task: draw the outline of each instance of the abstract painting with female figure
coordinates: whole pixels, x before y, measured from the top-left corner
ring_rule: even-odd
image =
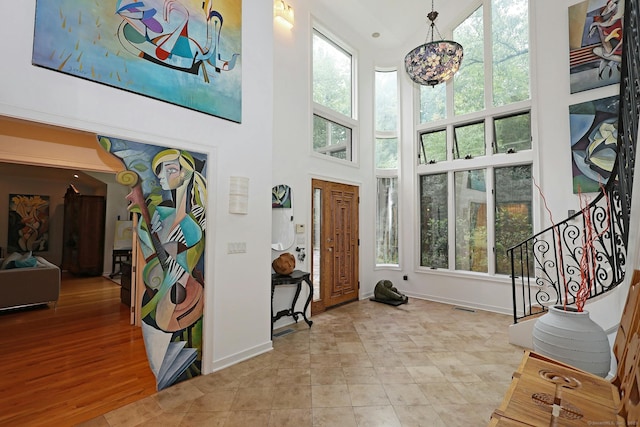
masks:
[[[126,169],[117,174],[117,181],[130,187],[131,191],[127,197],[130,211],[138,215],[137,237],[146,264],[141,266],[145,290],[140,309],[144,340],[150,366],[156,377],[158,391],[201,372],[202,327],[204,306],[204,263],[207,197],[207,187],[205,167],[207,156],[178,149],[154,146],[108,137],[98,136],[99,143],[104,149],[121,160]]]

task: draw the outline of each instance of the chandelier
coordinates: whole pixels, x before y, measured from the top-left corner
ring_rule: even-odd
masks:
[[[413,81],[419,84],[433,86],[447,81],[458,71],[463,57],[463,48],[459,43],[443,39],[435,25],[435,21],[438,16],[438,12],[434,10],[434,5],[432,0],[432,10],[427,16],[430,22],[431,41],[421,45],[415,48],[408,53],[405,58],[405,70]],[[434,41],[434,30],[437,31],[440,41]]]

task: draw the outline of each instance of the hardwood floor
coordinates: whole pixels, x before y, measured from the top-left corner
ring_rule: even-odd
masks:
[[[23,426],[52,425],[59,426],[72,426],[156,393],[155,379],[147,362],[141,330],[129,325],[129,309],[120,302],[120,288],[116,283],[101,277],[77,278],[63,274],[60,299],[55,310],[52,304],[44,308],[0,312],[0,425]],[[20,286],[19,282],[3,285]]]

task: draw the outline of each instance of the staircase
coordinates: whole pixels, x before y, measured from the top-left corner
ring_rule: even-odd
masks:
[[[625,6],[622,67],[621,72],[617,152],[616,163],[609,179],[596,198],[585,208],[561,222],[553,225],[507,250],[512,268],[512,288],[514,325],[522,322],[519,333],[513,337],[512,343],[530,347],[519,342],[527,343],[531,336],[525,332],[531,328],[536,317],[547,311],[547,306],[561,304],[575,304],[578,290],[584,273],[592,285],[589,289],[587,299],[592,300],[610,292],[624,281],[626,269],[634,267],[627,265],[627,253],[631,212],[631,201],[640,110],[640,15],[638,1],[626,1]],[[585,250],[584,241],[594,240],[591,250]]]

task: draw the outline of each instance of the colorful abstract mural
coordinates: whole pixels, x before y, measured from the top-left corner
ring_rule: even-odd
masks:
[[[241,0],[123,0],[100,2],[82,2],[74,0],[36,0],[36,9],[33,54],[33,64],[126,90],[237,122],[241,122]]]
[[[578,104],[569,106],[573,181],[573,193],[586,193],[599,191],[600,184],[605,184],[609,178],[615,163],[617,152],[619,101],[619,95]]]
[[[176,149],[144,144],[98,135],[98,140],[103,149],[120,159],[126,168],[117,174],[117,182],[131,187],[131,192],[126,196],[130,203],[129,210],[138,216],[137,235],[140,249],[146,264],[137,266],[142,272],[145,290],[140,309],[142,321],[142,331],[150,367],[156,377],[157,389],[161,390],[175,383],[200,374],[202,358],[202,332],[204,301],[204,275],[206,212],[207,206],[206,155]]]
[[[47,251],[49,243],[49,197],[40,195],[31,195],[9,194],[9,210],[8,233],[7,252],[34,252]]]
[[[573,93],[618,83],[620,78],[623,32],[624,0],[586,0],[569,7],[570,88]]]

